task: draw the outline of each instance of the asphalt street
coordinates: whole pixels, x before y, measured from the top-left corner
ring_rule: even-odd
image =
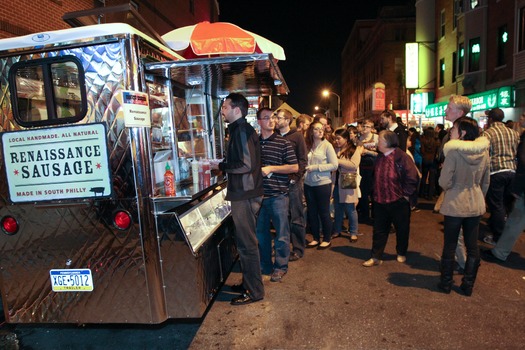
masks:
[[[514,251],[505,263],[492,263],[482,262],[472,297],[465,297],[459,288],[462,275],[456,275],[452,294],[446,295],[437,290],[439,260],[443,243],[442,215],[432,213],[432,202],[422,201],[419,212],[412,213],[410,244],[406,263],[397,263],[395,252],[395,235],[390,235],[382,266],[366,268],[360,264],[370,256],[372,226],[360,225],[360,235],[357,243],[350,243],[348,236],[337,238],[328,250],[308,249],[304,259],[290,263],[289,270],[281,282],[274,283],[265,278],[266,298],[259,302],[242,306],[231,306],[229,300],[236,295],[228,286],[240,282],[241,276],[238,263],[205,316],[197,320],[171,320],[159,325],[3,325],[0,329],[0,349],[194,349],[476,349],[523,349],[525,321],[525,236],[520,237]],[[480,247],[489,247],[480,241]]]

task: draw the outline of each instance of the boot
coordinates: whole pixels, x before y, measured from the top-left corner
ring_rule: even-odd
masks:
[[[466,296],[471,296],[480,263],[480,259],[478,258],[467,257],[464,276],[462,279],[462,283],[460,287]]]
[[[453,283],[453,279],[454,263],[455,263],[454,259],[442,259],[440,266],[441,274],[440,281],[438,285],[438,288],[445,293],[448,294],[451,292],[451,288]]]

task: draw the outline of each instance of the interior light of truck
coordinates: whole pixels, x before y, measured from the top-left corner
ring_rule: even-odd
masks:
[[[19,227],[18,223],[15,218],[14,218],[10,216],[6,216],[1,219],[1,225],[3,232],[9,235],[12,235],[17,233],[19,229]]]
[[[131,217],[129,213],[123,210],[115,212],[113,220],[114,224],[118,229],[123,230],[127,230],[131,225]]]

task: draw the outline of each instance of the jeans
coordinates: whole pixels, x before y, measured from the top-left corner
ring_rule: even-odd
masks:
[[[311,232],[315,241],[320,241],[320,230],[322,224],[323,238],[325,242],[331,242],[332,222],[330,216],[331,183],[318,186],[310,186],[306,185],[304,186],[307,205],[307,214]]]
[[[460,217],[444,216],[444,243],[442,255],[442,259],[446,259],[455,260],[455,254],[461,228],[463,231],[463,238],[467,253],[467,259],[479,259],[480,257],[478,245],[477,243],[481,216],[471,217]]]
[[[410,226],[411,209],[408,201],[404,197],[395,202],[386,204],[381,204],[374,201],[374,217],[373,234],[372,257],[376,259],[381,259],[389,237],[391,226],[393,224],[396,230],[396,251],[398,255],[405,256],[408,249]]]
[[[235,227],[234,235],[239,256],[243,279],[243,285],[248,291],[250,295],[253,299],[260,299],[264,297],[264,287],[261,272],[259,252],[256,234],[256,226],[257,216],[261,207],[262,197],[258,197],[250,199],[235,201],[231,201],[231,212]]]
[[[304,181],[301,179],[294,184],[290,184],[289,189],[289,209],[290,231],[290,239],[292,246],[293,252],[300,257],[303,257],[306,243],[306,222],[304,212],[303,198],[304,194]]]
[[[515,175],[515,173],[511,171],[507,171],[490,175],[490,185],[486,197],[486,201],[490,212],[489,225],[493,235],[494,240],[497,241],[503,232],[505,224],[505,218],[508,212],[507,204],[510,198],[510,192],[509,194],[510,185]]]
[[[493,255],[502,260],[506,260],[511,252],[514,245],[525,228],[525,197],[523,195],[518,198],[515,201],[513,209],[508,217],[502,234],[496,245],[492,250]]]
[[[349,233],[352,235],[357,235],[358,231],[358,216],[355,203],[340,203],[339,196],[339,191],[338,186],[335,186],[333,192],[333,198],[335,211],[334,218],[334,227],[333,229],[334,233],[341,233],[343,224],[344,217],[345,211],[348,217],[349,227]]]
[[[263,274],[271,274],[273,270],[277,270],[287,272],[288,268],[288,263],[290,252],[290,227],[288,218],[289,202],[288,194],[281,194],[281,195],[265,198],[264,197],[257,221],[257,226],[256,230],[259,243],[260,261]],[[275,257],[275,263],[272,263],[272,240],[274,241]],[[270,231],[272,223],[276,233],[274,240]]]

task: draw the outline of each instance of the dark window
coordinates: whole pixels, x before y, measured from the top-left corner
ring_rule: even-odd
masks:
[[[498,28],[497,58],[497,66],[501,66],[506,64],[506,58],[505,53],[507,45],[508,40],[508,36],[507,25],[504,25]]]
[[[462,43],[459,44],[458,57],[458,76],[463,74],[464,72],[464,57],[465,55],[464,44]]]
[[[462,0],[455,0],[454,3],[454,14],[453,23],[453,27],[454,31],[457,27],[458,23],[458,18],[462,11]]]
[[[521,51],[525,50],[525,7],[523,7],[519,9],[519,37],[518,50]]]
[[[453,52],[452,57],[452,62],[453,66],[452,73],[452,81],[453,83],[456,82],[456,78],[458,74],[458,59],[457,52]]]
[[[480,42],[480,38],[474,38],[469,41],[469,72],[479,71],[480,67],[480,55],[481,49]]]
[[[87,113],[87,106],[86,91],[84,83],[84,72],[80,61],[74,56],[64,56],[28,61],[21,61],[13,65],[9,72],[9,80],[14,119],[21,125],[27,127],[68,123],[76,122],[82,119]]]
[[[439,87],[443,87],[444,86],[445,74],[445,60],[443,57],[439,62]]]
[[[441,13],[440,22],[441,34],[441,38],[445,37],[445,25],[446,23],[445,10],[442,10]]]
[[[193,0],[189,0],[189,9],[191,14],[194,15],[195,13],[195,1]]]

